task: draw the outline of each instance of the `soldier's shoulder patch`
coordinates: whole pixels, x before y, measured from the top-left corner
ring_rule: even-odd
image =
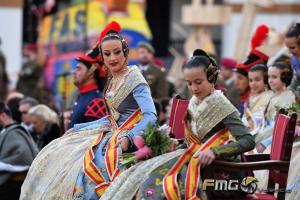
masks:
[[[85,113],[84,112],[84,116],[94,117],[97,118],[101,118],[105,116],[107,112],[107,111],[104,100],[103,98],[95,98],[87,105],[87,109]]]

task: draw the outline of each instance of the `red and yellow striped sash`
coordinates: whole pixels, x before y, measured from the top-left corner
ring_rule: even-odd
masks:
[[[185,199],[191,200],[192,199],[199,199],[196,194],[197,192],[197,188],[199,184],[200,176],[200,169],[201,161],[197,158],[193,158],[193,155],[201,151],[225,144],[229,138],[229,134],[230,134],[229,130],[225,129],[220,131],[214,135],[207,141],[203,144],[195,143],[191,143],[188,149],[184,153],[177,161],[173,167],[169,171],[163,180],[163,189],[166,196],[168,200],[180,200],[180,192],[178,187],[177,178],[178,174],[182,168],[184,164],[189,163],[185,181]]]
[[[93,141],[92,145],[89,149],[85,154],[84,159],[84,172],[89,178],[91,180],[96,184],[96,189],[95,187],[96,192],[99,197],[103,194],[113,180],[119,175],[121,171],[117,168],[118,160],[118,152],[115,146],[117,142],[118,137],[123,131],[132,129],[140,120],[142,118],[142,114],[140,109],[138,109],[126,120],[122,126],[118,127],[116,123],[110,115],[109,118],[114,132],[113,136],[110,138],[105,154],[106,169],[111,180],[105,180],[105,179],[101,172],[93,161],[95,157],[94,155],[93,148],[97,146],[101,141],[103,136],[103,132],[99,134],[97,138]]]
[[[189,129],[187,124],[184,121],[184,134],[185,140],[189,146],[192,144],[201,144],[201,142],[199,138],[199,137],[192,133],[190,129]]]
[[[120,171],[117,167],[118,163],[118,149],[114,147],[118,141],[118,138],[120,134],[124,131],[132,129],[141,119],[142,118],[142,114],[140,109],[139,109],[129,117],[122,125],[122,126],[117,129],[109,141],[105,155],[105,159],[106,165],[108,172],[109,178],[110,176],[110,181],[112,181],[116,178],[115,177],[119,175]],[[114,121],[113,118],[110,118],[110,119]]]

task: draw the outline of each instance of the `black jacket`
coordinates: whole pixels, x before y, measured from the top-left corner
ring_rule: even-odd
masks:
[[[59,137],[60,137],[60,129],[58,125],[59,124],[53,123],[52,124],[48,124],[45,128],[44,132],[41,134],[37,134],[37,142],[36,140],[39,149],[41,149],[51,142],[53,140]]]

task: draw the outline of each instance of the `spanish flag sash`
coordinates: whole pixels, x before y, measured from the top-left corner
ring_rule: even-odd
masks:
[[[110,180],[105,180],[105,179],[101,172],[97,167],[93,160],[95,158],[93,150],[101,141],[103,136],[103,132],[101,132],[97,138],[93,141],[92,145],[89,149],[85,154],[84,159],[84,172],[96,185],[96,189],[95,187],[96,192],[99,197],[103,194],[110,184],[110,182],[114,180],[121,172],[119,168],[117,167],[118,163],[118,151],[115,147],[118,140],[118,136],[124,131],[130,130],[140,121],[142,117],[142,113],[140,109],[137,109],[119,128],[112,116],[108,116],[114,133],[110,139],[108,143],[107,148],[105,153],[105,157],[106,169]]]
[[[185,199],[190,200],[201,199],[197,195],[197,188],[199,183],[200,177],[200,171],[201,161],[198,157],[194,159],[193,155],[194,155],[201,151],[209,149],[212,147],[219,146],[224,144],[228,141],[230,133],[229,129],[224,129],[220,131],[215,134],[207,141],[203,144],[201,144],[199,138],[195,137],[191,133],[187,134],[188,129],[185,127],[185,134],[189,147],[179,158],[172,168],[169,171],[163,180],[163,189],[164,193],[168,200],[177,200],[181,199],[180,196],[180,192],[177,181],[177,177],[184,164],[189,163],[186,175],[185,182]]]

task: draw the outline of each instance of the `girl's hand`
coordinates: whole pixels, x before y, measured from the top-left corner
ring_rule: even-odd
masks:
[[[122,152],[124,152],[128,150],[130,143],[129,139],[126,137],[124,137],[116,143],[115,148],[119,148],[118,147],[121,143]]]
[[[265,146],[260,143],[256,145],[257,152],[259,153],[263,153],[266,148]]]
[[[209,165],[215,160],[215,156],[213,151],[211,150],[203,150],[205,151],[201,151],[192,157],[198,157],[200,159],[201,167],[204,167]]]

